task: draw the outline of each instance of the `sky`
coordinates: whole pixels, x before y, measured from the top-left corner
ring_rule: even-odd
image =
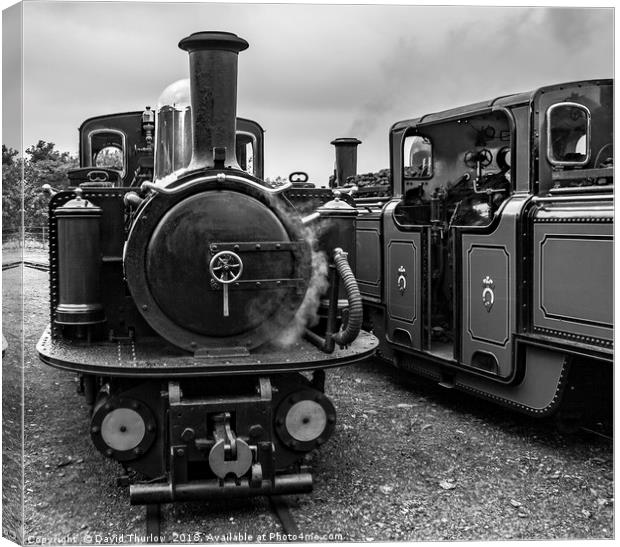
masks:
[[[265,130],[265,175],[286,177],[290,172],[304,170],[317,185],[325,185],[334,167],[334,150],[329,141],[339,137],[359,137],[358,173],[375,171],[389,166],[388,128],[396,121],[562,81],[614,77],[613,12],[610,8],[594,8],[380,5],[73,2],[27,1],[23,8],[23,147],[42,139],[56,143],[59,150],[77,153],[78,126],[89,116],[154,107],[162,90],[173,81],[188,76],[188,56],[176,46],[181,38],[200,30],[232,31],[248,41],[251,48],[239,54],[238,115],[257,120]],[[18,148],[14,130],[19,120],[19,96],[9,82],[20,71],[14,44],[20,35],[4,16],[3,51],[3,143]]]

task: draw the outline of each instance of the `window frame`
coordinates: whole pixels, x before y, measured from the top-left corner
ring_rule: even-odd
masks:
[[[591,113],[588,107],[582,104],[570,101],[562,101],[554,104],[548,107],[546,114],[546,130],[547,148],[546,152],[547,160],[552,166],[567,166],[571,167],[587,165],[591,159]],[[584,160],[574,161],[568,161],[558,160],[554,158],[552,138],[551,137],[551,118],[553,111],[561,107],[567,107],[565,106],[576,107],[585,112],[586,116],[586,154]]]
[[[250,137],[250,141],[252,145],[253,160],[253,164],[252,173],[248,173],[245,169],[241,169],[245,172],[253,176],[257,177],[256,164],[256,159],[258,143],[257,138],[255,134],[248,131],[240,130],[236,130],[235,135],[235,144],[238,136]]]
[[[88,167],[95,167],[100,168],[93,164],[93,157],[92,138],[99,134],[106,134],[106,133],[119,135],[121,137],[123,160],[123,170],[112,169],[120,173],[120,178],[124,177],[127,171],[128,156],[126,142],[126,136],[124,132],[117,129],[110,129],[104,128],[102,129],[95,129],[89,132],[87,136],[87,149]]]
[[[405,179],[425,181],[432,179],[435,173],[434,158],[435,158],[434,151],[434,145],[431,138],[417,131],[405,133],[402,139],[401,152],[401,173],[403,189],[402,190],[404,194]],[[431,147],[430,154],[430,174],[422,176],[408,177],[405,176],[405,146],[409,137],[419,137],[426,140]]]

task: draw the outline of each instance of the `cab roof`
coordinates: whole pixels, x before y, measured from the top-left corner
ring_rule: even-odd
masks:
[[[420,126],[459,118],[481,112],[492,110],[493,108],[508,107],[512,107],[532,103],[540,93],[557,89],[576,87],[586,85],[606,85],[613,84],[613,79],[599,79],[595,80],[586,80],[555,84],[540,87],[530,91],[501,96],[496,98],[434,113],[427,114],[417,118],[400,121],[395,123],[391,129],[392,131],[410,127]]]

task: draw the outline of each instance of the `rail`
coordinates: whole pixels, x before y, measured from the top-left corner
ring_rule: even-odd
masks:
[[[49,271],[49,264],[40,261],[20,260],[16,261],[7,262],[2,264],[2,271],[6,270],[18,267],[18,266],[23,265],[23,266],[42,271]]]

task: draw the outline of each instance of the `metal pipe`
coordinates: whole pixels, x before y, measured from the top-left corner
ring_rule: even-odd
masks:
[[[233,481],[225,481],[222,486],[218,479],[195,481],[174,485],[170,483],[142,483],[130,485],[130,504],[135,505],[142,505],[168,503],[179,501],[199,501],[197,500],[270,495],[280,495],[311,492],[313,485],[312,475],[308,473],[277,475],[273,481],[263,480],[259,487],[251,487],[247,478],[240,479],[238,484]]]
[[[362,204],[367,205],[365,204],[380,203],[384,203],[391,200],[393,198],[390,196],[380,196],[376,197],[357,197],[353,199],[356,204]]]
[[[238,53],[248,48],[249,43],[231,32],[197,32],[179,41],[179,47],[189,53],[193,150],[189,170],[216,167],[214,149],[225,149],[222,167],[240,169],[236,157],[236,118]]]
[[[302,217],[301,221],[303,225],[306,225],[313,222],[317,220],[321,217],[321,213],[319,212],[315,212],[303,217]]]
[[[348,263],[347,254],[341,249],[336,249],[334,259],[336,268],[344,283],[349,305],[349,311],[347,324],[344,330],[333,335],[333,340],[341,346],[345,346],[355,340],[360,332],[363,320],[363,305],[360,291],[353,273]]]
[[[43,184],[41,188],[42,192],[49,194],[52,197],[58,193],[59,191],[58,189],[54,188],[49,184],[45,183],[47,184]]]
[[[125,194],[123,200],[125,205],[136,209],[144,202],[144,198],[140,197],[136,192],[130,191]]]
[[[211,175],[190,180],[177,186],[169,187],[146,181],[142,183],[140,188],[142,192],[149,190],[155,193],[160,193],[166,195],[171,195],[179,193],[197,184],[210,181],[217,181],[221,183],[228,181],[240,182],[247,185],[252,186],[266,193],[274,195],[278,194],[292,187],[292,183],[288,182],[281,185],[276,188],[272,188],[259,184],[248,178],[221,172],[215,175]]]
[[[334,264],[330,265],[330,305],[328,314],[325,339],[306,328],[305,336],[310,342],[326,353],[333,353],[336,343],[344,347],[356,339],[361,329],[363,317],[363,304],[357,283],[347,260],[347,253],[338,247],[334,252]],[[335,271],[342,278],[344,282],[349,308],[348,322],[343,332],[335,332],[338,303],[338,280]]]
[[[537,196],[532,199],[532,203],[559,202],[567,202],[574,201],[578,202],[589,201],[610,201],[614,198],[612,194],[598,195],[583,195],[579,195],[565,196],[567,195],[548,197],[541,197]]]
[[[329,354],[333,353],[335,348],[334,333],[336,325],[338,306],[338,295],[339,287],[338,274],[335,264],[330,264],[330,296],[325,337],[324,338],[310,330],[306,328],[305,337],[312,343],[322,351]]]

